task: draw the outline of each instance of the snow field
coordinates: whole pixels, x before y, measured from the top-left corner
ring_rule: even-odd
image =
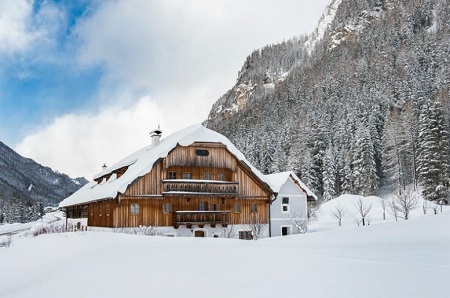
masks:
[[[336,221],[328,224],[325,215],[320,216],[314,233],[300,235],[251,241],[205,238],[173,238],[140,236],[101,232],[71,233],[41,235],[36,238],[18,238],[9,249],[0,249],[0,297],[128,297],[134,295],[144,295],[152,297],[385,297],[446,297],[450,291],[448,276],[450,269],[450,213],[445,206],[445,212],[436,215],[414,216],[408,221],[401,220],[358,227],[351,222],[339,228]]]

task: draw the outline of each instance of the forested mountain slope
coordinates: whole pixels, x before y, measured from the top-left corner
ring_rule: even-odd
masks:
[[[239,73],[236,85],[215,103],[205,124],[230,138],[249,160],[265,173],[293,169],[316,193],[328,200],[344,192],[368,195],[376,193],[381,183],[388,183],[398,190],[404,189],[406,185],[422,185],[426,199],[441,200],[447,195],[449,182],[449,143],[450,105],[449,101],[450,79],[450,2],[443,0],[425,0],[411,1],[389,0],[332,0],[316,30],[310,37],[303,36],[253,52],[247,59]]]
[[[86,178],[80,178],[72,179],[64,174],[56,172],[49,168],[41,165],[28,158],[23,157],[1,142],[0,143],[0,224],[2,221],[13,222],[27,222],[25,221],[36,219],[43,206],[51,205],[55,205],[87,183]]]

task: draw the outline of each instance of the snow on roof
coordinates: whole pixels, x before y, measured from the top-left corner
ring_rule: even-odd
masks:
[[[269,185],[264,175],[247,161],[243,154],[224,136],[216,132],[206,128],[199,124],[196,124],[181,130],[161,140],[160,144],[154,147],[150,145],[139,150],[125,158],[108,168],[104,171],[94,176],[95,180],[111,172],[125,166],[129,166],[127,170],[123,175],[116,179],[103,180],[99,185],[96,181],[92,181],[60,203],[58,207],[65,207],[110,198],[114,198],[119,194],[124,193],[130,184],[138,178],[143,176],[151,171],[155,162],[162,158],[165,158],[177,145],[188,146],[196,142],[207,143],[223,143],[231,153],[239,160],[245,163],[258,178]]]
[[[276,173],[267,175],[265,175],[267,181],[274,192],[278,193],[289,178],[290,177],[292,177],[298,184],[299,182],[300,187],[306,192],[307,196],[310,196],[317,200],[317,196],[301,181],[295,173],[291,171],[287,171],[287,172]]]

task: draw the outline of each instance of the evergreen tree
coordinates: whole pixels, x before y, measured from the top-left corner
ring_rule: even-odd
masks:
[[[366,196],[375,194],[378,189],[378,181],[373,145],[369,130],[362,122],[356,133],[356,142],[354,154],[354,162],[355,192]]]
[[[426,101],[423,106],[420,116],[419,146],[418,167],[418,172],[420,181],[423,188],[423,195],[425,199],[432,201],[439,201],[446,198],[448,191],[448,164],[449,160],[448,152],[449,142],[447,125],[444,122],[440,101],[436,100],[434,101]]]
[[[336,196],[336,186],[337,168],[335,150],[330,146],[325,150],[324,162],[323,185],[324,192],[323,194],[323,198],[326,202],[332,199]]]

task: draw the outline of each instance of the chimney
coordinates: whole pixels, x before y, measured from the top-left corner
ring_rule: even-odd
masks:
[[[102,169],[104,172],[107,168],[107,165],[104,163],[102,167]]]
[[[158,125],[158,129],[156,129],[150,132],[150,136],[152,140],[152,148],[153,148],[159,145],[161,136],[162,135],[162,131],[160,129]]]

